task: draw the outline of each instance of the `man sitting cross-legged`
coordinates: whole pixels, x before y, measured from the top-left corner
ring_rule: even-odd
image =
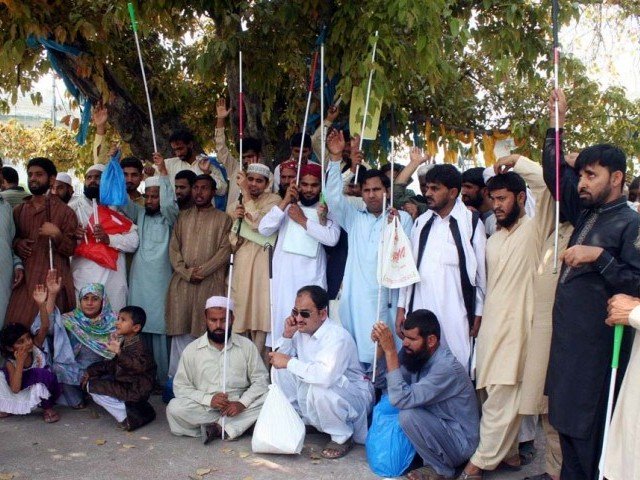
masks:
[[[424,480],[445,479],[453,476],[456,468],[470,458],[479,443],[479,413],[474,387],[465,369],[446,346],[440,344],[440,324],[432,311],[421,309],[408,314],[403,326],[403,347],[398,355],[392,332],[383,322],[375,323],[372,333],[372,341],[378,342],[379,373],[377,387],[387,389],[390,403],[400,410],[399,417],[400,426],[422,459],[424,466],[408,473],[409,480]]]
[[[222,435],[222,418],[225,417],[225,436],[232,439],[240,436],[255,423],[266,395],[268,382],[268,374],[255,345],[248,339],[240,335],[231,333],[233,318],[233,302],[224,297],[212,297],[207,300],[205,308],[206,324],[207,332],[189,344],[183,351],[173,385],[175,397],[169,402],[166,412],[172,434],[196,437],[202,435],[205,444]],[[229,308],[229,317],[227,351],[226,393],[223,393],[223,360],[225,344],[225,328],[227,304]]]
[[[366,377],[358,359],[355,341],[343,327],[329,319],[327,315],[328,297],[327,292],[319,286],[306,286],[298,290],[291,316],[286,319],[283,336],[276,345],[280,350],[269,354],[273,368],[273,379],[305,422],[318,430],[331,436],[331,440],[322,451],[323,457],[333,459],[342,457],[348,453],[354,442],[364,443],[367,432],[367,416],[371,408],[373,399],[373,387]]]

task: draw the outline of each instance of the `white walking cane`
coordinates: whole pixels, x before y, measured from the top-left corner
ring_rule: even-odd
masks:
[[[362,151],[364,138],[365,129],[371,90],[374,71],[373,67],[370,72],[365,100],[364,112],[363,113],[362,123],[359,146],[359,150]],[[375,57],[377,45],[378,35],[378,30],[375,33],[375,40],[372,52],[372,63],[375,62]],[[353,183],[356,185],[359,171],[360,165],[359,163],[356,167],[356,169]]]
[[[611,374],[605,424],[601,455],[599,465],[599,474],[598,479],[603,480],[604,476],[604,471],[606,459],[606,453],[611,420],[613,411],[613,403],[615,392],[615,387],[621,346],[624,330],[624,326],[619,324],[614,327],[614,340],[611,367]]]
[[[311,75],[309,85],[307,101],[302,132],[297,169],[296,182],[297,187],[299,185],[302,162],[303,151],[308,119],[312,97],[314,84],[315,75],[315,71],[317,66],[318,56],[319,52],[316,50],[313,61],[311,71]]]
[[[131,19],[132,27],[134,35],[143,81],[147,102],[148,108],[154,152],[158,152],[155,132],[153,115],[151,103],[144,66],[139,41],[137,30],[138,30],[138,23],[135,17],[135,12],[133,4],[129,1],[128,8]]]
[[[240,173],[243,169],[243,148],[244,126],[243,112],[244,108],[243,85],[243,74],[242,55],[242,51],[239,51],[239,105],[238,109],[239,113],[239,171]]]
[[[553,41],[554,71],[554,85],[555,99],[554,103],[555,129],[555,222],[554,241],[553,274],[557,273],[558,270],[559,242],[560,192],[560,146],[559,117],[559,108],[557,94],[559,86],[558,78],[559,76],[559,54],[558,31],[558,0],[553,0],[552,7]]]
[[[379,246],[379,251],[378,255],[380,259],[381,258],[384,236],[385,225],[386,203],[387,198],[385,192],[383,195],[383,207],[381,215],[382,217],[382,223],[380,239]],[[382,283],[380,279],[378,287],[377,303],[376,312],[376,322],[380,321],[381,300],[382,294]],[[372,379],[372,383],[375,383],[377,367],[377,357],[378,341],[374,341],[374,355],[373,364]]]
[[[233,251],[232,251],[229,264],[229,270],[227,294],[227,305],[225,319],[225,332],[223,356],[223,370],[222,393],[226,394],[227,361],[227,350],[229,334],[230,304],[232,281],[233,277],[234,255]],[[221,423],[221,439],[224,440],[225,434],[225,424],[226,416],[222,416]]]
[[[52,240],[50,236],[48,240],[49,254],[49,271],[54,269],[53,257],[53,253]],[[46,214],[47,222],[51,222],[51,212],[50,199],[51,191],[47,192],[46,203]]]

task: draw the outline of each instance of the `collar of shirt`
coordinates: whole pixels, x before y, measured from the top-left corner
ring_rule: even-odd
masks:
[[[606,213],[621,207],[623,206],[627,207],[627,199],[624,195],[611,202],[605,204],[593,210],[597,213]]]
[[[331,321],[328,316],[320,327],[315,331],[313,335],[304,334],[297,332],[295,332],[301,336],[305,336],[309,338],[317,341],[321,340],[329,334],[330,328],[326,324]]]
[[[196,340],[197,342],[197,348],[200,349],[209,347],[216,350],[221,352],[225,349],[219,350],[210,343],[206,331],[200,338]],[[228,345],[228,349],[234,345],[240,347],[236,334],[230,333],[228,340],[231,344],[231,346]]]

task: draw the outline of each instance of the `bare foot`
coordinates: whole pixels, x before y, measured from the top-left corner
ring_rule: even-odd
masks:
[[[46,424],[47,423],[54,423],[60,420],[60,416],[55,410],[51,408],[52,409],[45,409],[43,414],[43,418]]]

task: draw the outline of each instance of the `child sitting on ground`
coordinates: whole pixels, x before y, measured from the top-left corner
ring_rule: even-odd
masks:
[[[135,306],[127,306],[120,310],[116,323],[116,332],[107,345],[107,349],[115,355],[113,359],[95,363],[89,366],[82,381],[83,386],[97,404],[106,409],[120,424],[126,431],[132,431],[150,422],[155,419],[155,412],[148,399],[154,387],[156,366],[153,356],[145,346],[139,335],[146,322],[146,314],[142,308]]]
[[[46,337],[48,329],[48,316],[47,309],[48,297],[47,288],[43,285],[36,285],[33,296],[41,312],[43,328],[33,337],[28,328],[21,324],[13,323],[6,324],[0,333],[0,351],[7,360],[5,367],[0,372],[0,417],[5,417],[12,414],[19,415],[28,414],[39,405],[44,411],[43,416],[45,423],[53,423],[58,421],[60,417],[53,407],[61,392],[61,387],[55,375],[48,367],[45,354],[41,349]],[[60,286],[61,279],[56,279],[57,272],[53,270],[47,274],[47,284]],[[49,300],[55,301],[55,295],[49,295]]]

